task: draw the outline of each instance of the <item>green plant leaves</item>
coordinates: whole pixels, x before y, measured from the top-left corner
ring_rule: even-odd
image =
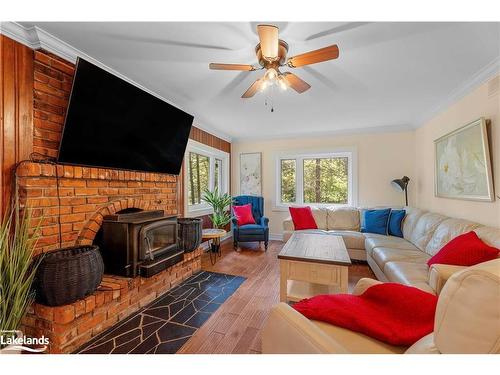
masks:
[[[32,289],[32,285],[41,256],[33,262],[33,257],[37,235],[35,229],[34,233],[30,225],[29,214],[27,210],[22,214],[16,211],[6,215],[0,223],[0,331],[11,330],[17,330],[28,307],[33,302],[34,296]]]
[[[222,228],[226,226],[231,220],[231,215],[229,209],[232,202],[232,198],[228,193],[220,194],[217,187],[212,191],[206,189],[204,190],[202,199],[206,202],[212,207],[214,212],[210,217],[213,224],[214,228]]]

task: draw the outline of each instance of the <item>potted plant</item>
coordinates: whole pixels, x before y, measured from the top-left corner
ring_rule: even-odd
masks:
[[[212,191],[205,189],[202,199],[210,205],[213,210],[213,214],[209,216],[214,228],[219,229],[223,229],[231,220],[231,216],[229,208],[232,202],[232,198],[228,193],[220,194],[217,187]]]
[[[33,257],[37,235],[30,232],[30,221],[27,212],[20,214],[16,211],[6,215],[0,223],[0,337],[0,353],[20,353],[20,348],[16,345],[6,345],[9,339],[21,337],[20,327],[22,318],[33,301],[34,297],[32,286],[39,261],[33,261]]]

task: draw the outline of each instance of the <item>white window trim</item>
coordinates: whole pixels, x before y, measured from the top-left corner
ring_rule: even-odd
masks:
[[[347,206],[354,207],[358,206],[358,171],[357,148],[353,146],[349,147],[336,148],[328,150],[308,150],[280,152],[275,154],[275,178],[276,184],[275,196],[273,202],[273,211],[288,211],[288,207],[293,206],[303,206],[305,205],[313,207],[343,207]],[[334,157],[348,157],[348,189],[348,204],[312,204],[303,202],[303,160],[311,158],[331,158]],[[292,203],[285,203],[281,202],[281,160],[292,159],[296,160],[296,202]]]
[[[190,139],[189,138],[184,157],[184,193],[184,212],[186,217],[195,217],[214,213],[212,209],[208,204],[204,203],[197,205],[193,207],[188,204],[188,185],[189,181],[188,177],[189,163],[189,153],[192,152],[209,157],[210,161],[209,165],[209,187],[213,186],[214,180],[215,159],[218,159],[222,161],[222,169],[221,194],[228,193],[229,191],[229,153],[220,150]]]

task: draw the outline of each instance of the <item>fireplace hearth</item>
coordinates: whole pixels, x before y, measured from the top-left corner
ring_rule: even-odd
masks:
[[[164,210],[152,210],[154,211],[122,212],[105,216],[103,220],[101,238],[96,240],[100,247],[105,266],[105,273],[129,277],[150,277],[183,260],[183,251],[179,249],[177,238],[177,216],[165,215]]]

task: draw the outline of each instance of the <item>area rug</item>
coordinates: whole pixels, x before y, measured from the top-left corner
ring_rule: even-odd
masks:
[[[149,305],[96,337],[75,352],[82,354],[160,354],[176,353],[226,300],[232,295],[245,280],[243,277],[211,272],[203,271],[192,276],[157,299]]]

